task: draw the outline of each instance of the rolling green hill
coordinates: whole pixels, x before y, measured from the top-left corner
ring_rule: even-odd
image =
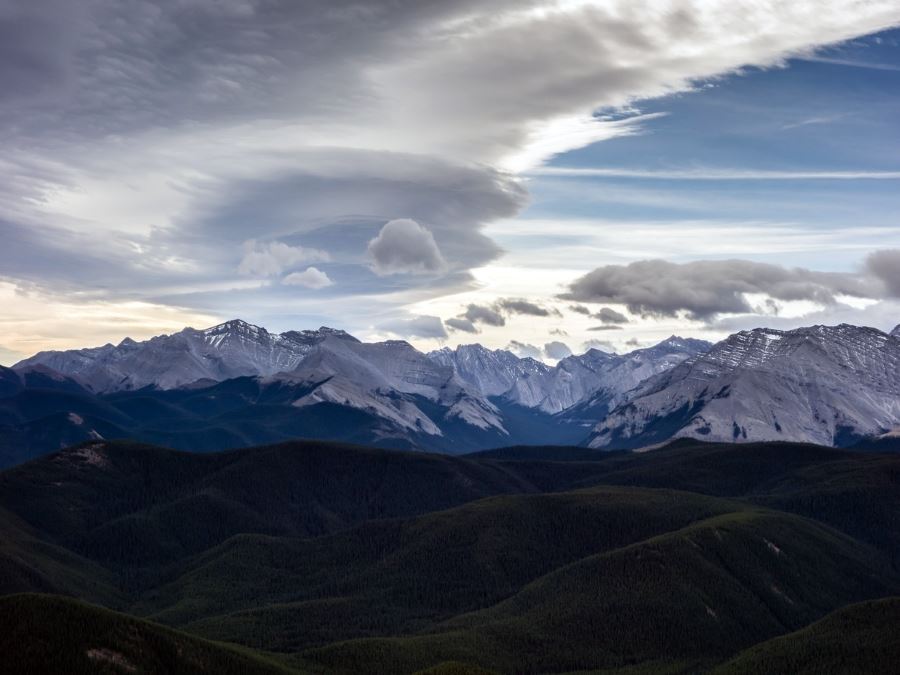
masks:
[[[207,641],[145,621],[89,605],[79,601],[46,595],[24,594],[0,597],[0,648],[3,672],[36,675],[85,675],[130,673],[152,675],[163,673],[177,673],[185,675],[284,675],[295,672],[275,660],[240,649]]]
[[[663,535],[584,558],[541,577],[504,602],[487,609],[445,621],[423,635],[351,641],[305,652],[309,661],[331,672],[359,672],[366,665],[382,672],[409,673],[450,659],[505,672],[551,672],[617,668],[650,663],[668,667],[693,669],[709,665],[755,643],[808,624],[830,610],[862,598],[882,597],[896,587],[896,581],[870,553],[848,538],[803,518],[763,511],[747,511],[716,516]]]
[[[510,449],[460,458],[303,441],[222,453],[192,454],[132,443],[88,443],[0,472],[0,595],[31,591],[73,596],[208,639],[243,645],[238,653],[274,668],[292,667],[301,672],[560,672],[569,671],[698,672],[753,653],[751,648],[805,627],[848,604],[900,594],[900,457],[785,444],[717,445],[681,441],[652,452],[591,454],[557,448]],[[77,640],[59,642],[37,630],[40,648],[66,659]],[[147,650],[99,646],[132,661]],[[133,630],[168,630],[141,620]],[[276,662],[251,650],[282,653]]]
[[[897,672],[900,661],[900,598],[888,598],[852,605],[840,610],[801,630],[760,644],[747,650],[714,671],[715,675],[760,675],[772,673],[790,673],[794,675],[834,675],[848,673],[865,673],[869,675],[890,675]]]

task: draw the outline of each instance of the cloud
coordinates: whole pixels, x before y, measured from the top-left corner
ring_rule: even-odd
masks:
[[[609,353],[615,353],[615,349],[613,344],[607,341],[595,339],[586,340],[582,345],[583,350],[597,349]]]
[[[491,307],[474,304],[469,304],[461,316],[473,323],[481,323],[492,326],[504,326],[506,322],[502,314],[495,309]]]
[[[501,298],[490,306],[471,303],[466,307],[465,311],[455,318],[447,321],[447,325],[459,330],[470,332],[477,332],[476,324],[481,324],[498,327],[506,326],[506,315],[521,315],[541,317],[562,316],[558,310],[545,308],[535,303],[523,299],[511,298]]]
[[[252,239],[243,243],[244,254],[237,271],[244,276],[277,276],[285,270],[305,262],[318,262],[331,260],[329,254],[323,250],[288,245],[279,241],[260,243]]]
[[[586,330],[593,331],[602,331],[619,330],[623,330],[622,326],[618,325],[612,325],[606,324],[602,325],[590,327]]]
[[[591,314],[591,310],[587,306],[574,304],[569,306],[570,311],[580,314],[588,316]]]
[[[333,281],[326,274],[315,267],[310,267],[301,272],[295,272],[288,275],[282,280],[282,284],[290,286],[300,286],[317,290],[333,285]]]
[[[421,315],[406,319],[402,319],[382,324],[381,328],[398,335],[405,337],[411,337],[444,339],[448,337],[447,333],[440,318],[435,316]]]
[[[540,360],[542,353],[540,349],[536,346],[528,343],[524,343],[513,339],[507,346],[506,349],[512,352],[521,358],[531,358]]]
[[[473,321],[465,318],[456,317],[454,318],[449,318],[444,321],[445,325],[454,330],[475,334],[479,332]]]
[[[439,249],[432,233],[412,219],[402,218],[387,222],[376,237],[369,242],[367,250],[375,273],[382,276],[402,273],[413,274],[436,274],[446,271],[447,264]]]
[[[557,341],[552,341],[544,344],[544,352],[548,358],[557,360],[565,358],[571,355],[572,353],[571,349],[564,343]]]
[[[131,1],[0,0],[0,137],[0,211],[6,219],[0,268],[14,284],[72,297],[161,304],[194,312],[242,313],[249,301],[297,315],[315,315],[321,308],[281,284],[255,284],[252,279],[291,272],[262,243],[244,268],[251,279],[234,282],[235,253],[246,240],[310,245],[329,252],[341,269],[340,295],[349,316],[363,316],[375,299],[388,310],[465,285],[467,271],[497,258],[502,249],[484,234],[486,224],[515,216],[528,203],[525,182],[506,172],[538,164],[556,153],[601,139],[638,133],[650,117],[633,110],[634,102],[695,89],[704,79],[736,72],[746,66],[775,67],[792,55],[812,56],[814,47],[889,28],[900,19],[894,0],[800,0],[788,3],[771,0],[742,4],[737,28],[734,3],[676,0],[662,8],[654,0],[562,3],[555,0],[496,0],[488,5],[470,0],[373,0],[363,3],[226,0]],[[388,246],[383,276],[374,280],[361,253],[386,221],[407,218],[427,225],[437,251],[419,248],[412,262]]]
[[[8,349],[0,345],[0,365],[10,366],[28,356],[27,354]]]
[[[505,298],[497,301],[495,307],[509,314],[520,314],[540,317],[557,316],[561,316],[560,312],[555,309],[547,309],[536,304],[523,299],[509,298]]]
[[[686,181],[718,181],[829,180],[900,180],[900,171],[791,171],[718,168],[699,169],[695,167],[665,170],[652,170],[608,167],[604,168],[591,168],[550,166],[536,168],[529,171],[529,175],[562,178],[617,178]]]
[[[607,307],[603,307],[599,311],[591,315],[600,320],[605,324],[617,324],[628,323],[628,318],[623,314]]]
[[[883,283],[886,287],[889,294],[895,298],[900,298],[900,249],[889,249],[872,252],[866,259],[865,263],[867,271]]]
[[[862,275],[813,271],[801,268],[787,268],[772,264],[741,260],[698,261],[679,264],[661,260],[643,260],[624,265],[610,265],[598,268],[572,282],[562,298],[581,301],[618,303],[625,305],[631,313],[647,317],[673,317],[684,311],[690,319],[709,320],[720,314],[753,312],[753,308],[745,297],[749,293],[760,293],[782,301],[807,300],[827,305],[835,303],[838,295],[845,295],[862,298],[877,297],[878,290],[872,280]]]

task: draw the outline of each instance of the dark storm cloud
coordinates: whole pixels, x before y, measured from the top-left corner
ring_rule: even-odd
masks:
[[[783,301],[808,300],[826,304],[835,304],[837,294],[859,297],[877,297],[878,290],[872,280],[861,275],[822,272],[743,260],[699,261],[680,264],[661,260],[646,260],[623,265],[611,265],[599,268],[575,280],[561,297],[572,300],[624,304],[632,314],[657,317],[675,316],[684,311],[690,318],[704,320],[726,313],[748,313],[754,310],[745,297],[746,293],[761,293]]]
[[[569,306],[569,310],[576,313],[588,316],[591,314],[591,309],[583,305],[574,304]]]
[[[600,320],[605,324],[620,324],[627,323],[628,319],[625,315],[610,308],[604,307],[591,316]]]
[[[554,308],[548,309],[537,304],[523,299],[511,298],[504,298],[497,301],[495,307],[500,310],[509,314],[517,314],[541,317],[557,316],[561,316],[560,312]]]
[[[54,88],[65,88],[72,76],[71,57],[78,35],[84,28],[84,8],[80,3],[63,0],[0,0],[0,105],[19,101],[48,93]]]
[[[900,249],[889,249],[874,252],[867,257],[866,262],[866,270],[883,283],[891,297],[900,298]]]
[[[473,323],[481,323],[493,326],[504,326],[506,322],[502,314],[494,308],[475,304],[469,304],[462,316],[464,318]]]
[[[474,323],[469,319],[458,317],[453,318],[449,318],[444,321],[445,325],[454,330],[474,334],[479,332]]]

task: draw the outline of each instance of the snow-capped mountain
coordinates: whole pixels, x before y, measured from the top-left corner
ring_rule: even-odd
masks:
[[[642,447],[675,437],[737,442],[772,440],[800,441],[829,445],[845,445],[861,437],[878,435],[900,424],[900,341],[896,330],[890,335],[876,329],[843,324],[838,326],[816,326],[786,331],[763,329],[739,332],[716,344],[712,349],[648,380],[632,391],[594,430],[588,442],[593,447]]]
[[[593,408],[601,398],[604,403],[631,389],[648,377],[673,367],[688,358],[709,349],[710,343],[700,340],[680,338],[673,336],[653,347],[636,350],[622,355],[610,354],[593,348],[583,355],[573,355],[562,360],[543,377],[519,380],[507,396],[510,400],[527,407],[536,407],[548,413],[559,413],[575,406],[593,401]]]
[[[311,419],[309,411],[319,403],[361,412],[365,420],[367,443],[395,439],[401,447],[418,446],[454,450],[454,434],[463,437],[458,451],[501,444],[509,435],[499,411],[478,389],[463,382],[452,367],[439,364],[403,341],[363,343],[345,332],[325,327],[312,331],[289,331],[278,335],[236,319],[205,330],[188,329],[142,342],[127,339],[116,345],[60,352],[43,352],[17,364],[1,387],[14,394],[26,374],[42,373],[72,382],[83,391],[106,396],[134,391],[145,393],[184,390],[197,391],[196,400],[209,393],[204,409],[217,410],[224,400],[252,425],[261,413],[250,410],[259,404],[297,411],[296,419]],[[146,424],[139,408],[129,408],[129,419],[116,418],[119,424]],[[298,432],[305,435],[333,434],[322,429],[321,411],[314,414],[319,425]],[[237,432],[258,436],[256,430]]]
[[[653,347],[618,355],[591,348],[583,354],[566,357],[553,367],[530,358],[520,358],[506,350],[491,350],[477,344],[460,346],[455,349],[445,348],[429,353],[429,358],[444,365],[452,366],[463,381],[487,397],[500,397],[513,404],[551,414],[555,414],[592,399],[600,392],[605,400],[632,388],[645,378],[672,367],[687,358],[708,349],[712,344],[700,340],[673,337]]]
[[[712,343],[697,339],[672,336],[652,347],[638,349],[615,358],[604,368],[598,384],[587,396],[564,409],[560,414],[570,421],[591,426],[605,417],[608,411],[624,399],[627,393],[649,378],[671,369],[690,358],[706,352],[712,347]]]
[[[455,350],[447,347],[429,353],[428,357],[439,364],[453,368],[462,381],[486,396],[499,396],[507,393],[519,380],[547,376],[553,369],[549,366],[530,357],[521,358],[506,350],[491,350],[479,344],[459,345]]]
[[[316,331],[292,331],[278,335],[240,320],[233,320],[204,330],[188,328],[171,335],[162,335],[140,343],[127,338],[117,345],[108,344],[101,347],[74,350],[41,352],[15,365],[16,370],[41,365],[76,379],[94,392],[103,393],[147,388],[172,389],[205,382],[210,383],[242,376],[264,376],[295,369],[313,347],[327,337],[356,342],[355,338],[342,331],[323,327]]]
[[[464,424],[478,429],[503,435],[507,434],[497,409],[476,391],[469,391],[450,366],[442,366],[404,341],[395,340],[369,344],[334,336],[328,336],[316,344],[296,369],[266,378],[266,382],[305,384],[308,390],[292,404],[299,407],[328,402],[360,409],[374,414],[409,432],[438,436],[443,435],[442,425],[447,422]]]
[[[141,342],[128,339],[104,347],[38,354],[0,372],[0,457],[21,457],[94,436],[130,437],[188,449],[216,449],[302,437],[329,438],[397,447],[459,452],[520,443],[564,444],[583,440],[595,448],[640,448],[680,436],[721,441],[786,440],[839,445],[900,430],[900,326],[889,334],[871,328],[818,326],[790,331],[760,329],[738,333],[713,346],[703,341],[672,337],[652,347],[618,355],[595,350],[563,359],[554,367],[504,351],[471,344],[424,354],[402,340],[366,344],[343,331],[327,328],[277,334],[236,319],[201,331],[191,328]]]

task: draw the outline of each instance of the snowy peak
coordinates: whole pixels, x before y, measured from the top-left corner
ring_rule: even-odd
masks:
[[[813,326],[786,331],[759,329],[738,332],[678,366],[649,379],[627,394],[607,418],[596,427],[589,443],[595,447],[638,447],[681,436],[717,441],[750,441],[779,440],[843,445],[859,437],[875,435],[898,425],[900,416],[900,342],[874,328],[843,324],[836,326]]]
[[[520,380],[506,396],[512,401],[527,407],[535,407],[554,414],[586,404],[592,410],[604,409],[607,403],[636,386],[646,378],[671,368],[691,357],[708,349],[711,343],[673,337],[655,346],[619,355],[592,349],[584,354],[567,357],[540,377]]]
[[[316,330],[289,331],[282,333],[280,337],[291,341],[301,345],[311,346],[319,343],[328,338],[351,341],[352,342],[360,342],[356,338],[342,330],[323,326]]]
[[[534,359],[528,358],[521,358],[506,350],[491,350],[479,344],[459,345],[455,350],[446,348],[428,353],[428,357],[437,363],[452,368],[463,382],[487,397],[505,395],[519,380],[547,374],[551,371],[550,367]]]

